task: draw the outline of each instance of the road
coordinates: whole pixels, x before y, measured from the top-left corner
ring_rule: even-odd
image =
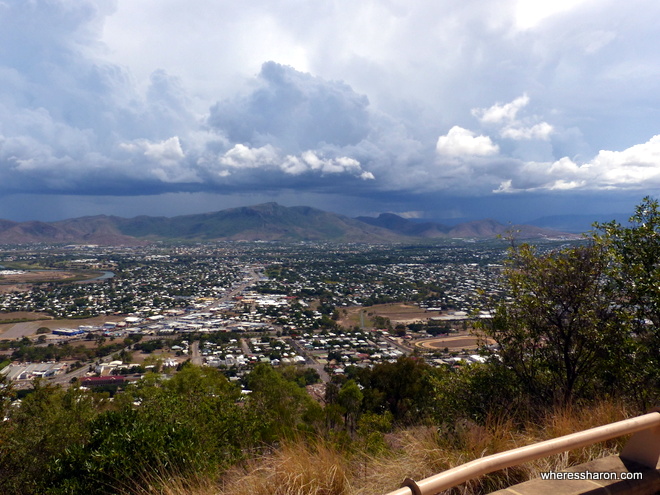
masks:
[[[200,354],[199,349],[199,341],[194,341],[190,347],[190,360],[193,365],[202,366],[203,364],[203,358]]]
[[[207,309],[211,309],[228,302],[238,295],[248,287],[258,281],[261,276],[257,269],[253,267],[248,273],[249,275],[249,279],[244,280],[239,284],[233,287],[220,298],[213,302]],[[200,355],[199,348],[199,341],[194,341],[191,345],[191,350],[190,357],[192,364],[199,365],[199,366],[203,365],[203,356]],[[249,349],[244,339],[240,339],[241,344],[245,354],[249,353]]]
[[[293,339],[289,339],[291,346],[296,349],[297,353],[305,357],[306,361],[306,366],[315,369],[324,384],[328,383],[330,381],[330,377],[324,368],[324,365],[320,364],[315,360],[313,356],[308,353],[305,349],[301,348],[297,342]]]
[[[384,335],[383,334],[382,338],[393,346],[399,350],[405,354],[403,355],[410,355],[413,351],[410,347],[402,345],[394,339],[388,336]]]
[[[79,379],[85,376],[89,370],[91,364],[91,366],[95,367],[95,362],[107,363],[113,360],[113,354],[103,357],[97,360],[92,363],[86,363],[81,367],[69,372],[62,375],[57,375],[53,377],[48,377],[48,382],[54,384],[58,384],[66,387],[70,384],[72,379],[75,378]]]

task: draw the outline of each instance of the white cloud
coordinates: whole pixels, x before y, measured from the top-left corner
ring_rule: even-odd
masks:
[[[235,169],[252,169],[279,170],[288,175],[294,176],[309,172],[315,172],[321,174],[350,174],[363,179],[375,179],[374,175],[368,171],[364,171],[358,161],[352,158],[343,156],[332,158],[322,158],[314,151],[308,150],[298,155],[287,155],[283,157],[277,149],[269,145],[258,148],[252,148],[242,144],[238,144],[218,158],[218,163],[224,166]],[[220,176],[225,177],[231,174],[228,170],[223,170]]]
[[[181,146],[178,136],[174,136],[165,140],[154,142],[145,139],[141,139],[126,143],[120,143],[119,147],[135,156],[131,158],[134,170],[128,172],[135,178],[142,176],[148,178],[154,178],[167,184],[199,182],[201,181],[195,170],[188,165],[185,154]]]
[[[498,146],[487,136],[481,135],[478,136],[473,132],[458,126],[453,126],[445,136],[440,136],[437,141],[436,148],[437,152],[442,155],[455,157],[466,156],[485,156],[497,154],[499,150]]]
[[[634,186],[638,187],[651,182],[656,185],[660,184],[660,135],[656,135],[647,142],[633,146],[621,152],[611,151],[600,151],[590,164],[590,168],[599,177],[602,184],[607,187],[621,187]]]
[[[532,117],[521,119],[518,118],[518,113],[530,103],[530,97],[526,94],[523,95],[506,104],[496,104],[488,108],[478,108],[472,109],[472,115],[476,117],[482,124],[501,126],[499,133],[501,137],[516,140],[529,140],[533,139],[542,140],[548,140],[554,130],[553,126],[545,122],[533,123],[536,118]]]
[[[509,103],[503,104],[497,104],[485,109],[473,109],[472,114],[479,119],[481,123],[492,124],[509,123],[515,121],[518,111],[526,106],[530,100],[526,93]]]
[[[233,168],[257,168],[272,165],[278,160],[278,156],[277,152],[273,146],[269,145],[257,148],[251,148],[243,144],[239,143],[219,158],[219,164]]]
[[[130,142],[120,143],[119,148],[134,154],[142,156],[153,162],[167,166],[174,166],[181,163],[185,157],[178,137],[174,136],[165,140],[157,142],[153,142],[145,139],[140,139]]]
[[[173,165],[181,162],[185,157],[178,137],[174,136],[164,141],[153,143],[143,141],[145,147],[144,152],[145,156],[160,163]]]
[[[532,139],[545,140],[549,139],[554,130],[553,126],[545,122],[541,122],[530,127],[507,126],[500,131],[500,135],[505,138],[516,140],[530,140]]]
[[[645,143],[635,145],[622,151],[601,150],[592,160],[579,164],[567,157],[548,163],[531,162],[521,163],[509,178],[503,179],[494,192],[512,193],[526,191],[549,191],[582,190],[593,191],[616,190],[641,190],[660,187],[660,135],[656,135]]]
[[[516,26],[520,29],[530,29],[535,27],[545,19],[559,13],[570,11],[587,0],[516,0],[515,17]]]
[[[349,173],[357,176],[363,179],[373,179],[375,178],[371,172],[362,170],[359,162],[353,158],[345,157],[332,158],[328,159],[321,158],[314,152],[309,150],[304,152],[299,156],[288,155],[282,162],[280,167],[286,174],[297,175],[310,171],[320,172],[322,174],[330,174]]]

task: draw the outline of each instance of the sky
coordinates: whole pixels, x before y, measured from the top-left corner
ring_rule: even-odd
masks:
[[[392,212],[410,218],[449,220],[492,218],[505,222],[525,222],[549,215],[631,213],[644,196],[657,197],[660,189],[660,39],[660,3],[655,0],[360,0],[184,0],[0,0],[0,219],[49,221],[96,214],[176,216],[275,201],[286,206],[307,205],[351,216]]]

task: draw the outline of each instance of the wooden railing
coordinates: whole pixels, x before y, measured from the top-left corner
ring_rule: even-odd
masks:
[[[583,447],[629,434],[634,434],[626,444],[620,456],[624,460],[634,462],[642,466],[653,469],[660,469],[660,407],[649,414],[598,427],[546,441],[480,458],[419,481],[406,479],[401,488],[387,495],[433,495],[479,476],[551,455]]]

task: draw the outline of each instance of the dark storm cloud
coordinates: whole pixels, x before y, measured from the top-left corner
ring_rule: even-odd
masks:
[[[356,144],[368,136],[370,128],[367,96],[356,94],[346,83],[325,81],[271,61],[263,64],[254,88],[249,94],[217,103],[210,110],[209,122],[212,127],[224,133],[232,141],[251,145],[256,147],[271,144],[289,153],[295,153],[328,145],[340,147]]]
[[[360,142],[369,132],[368,100],[340,82],[327,82],[273,62],[265,63],[257,81],[260,87],[245,97],[236,97],[214,106],[206,117],[193,111],[194,103],[179,78],[161,69],[153,71],[144,90],[139,90],[126,70],[116,65],[102,62],[97,53],[103,49],[98,40],[104,17],[113,13],[103,3],[90,0],[78,2],[16,2],[0,4],[0,37],[0,74],[4,75],[0,89],[0,189],[6,193],[35,192],[81,194],[158,194],[170,191],[231,191],[273,189],[281,186],[315,188],[314,177],[323,179],[320,188],[345,187],[339,175],[372,180],[373,175],[362,168],[357,160],[340,154],[341,147]],[[216,126],[224,122],[224,130],[209,132],[205,120]]]

